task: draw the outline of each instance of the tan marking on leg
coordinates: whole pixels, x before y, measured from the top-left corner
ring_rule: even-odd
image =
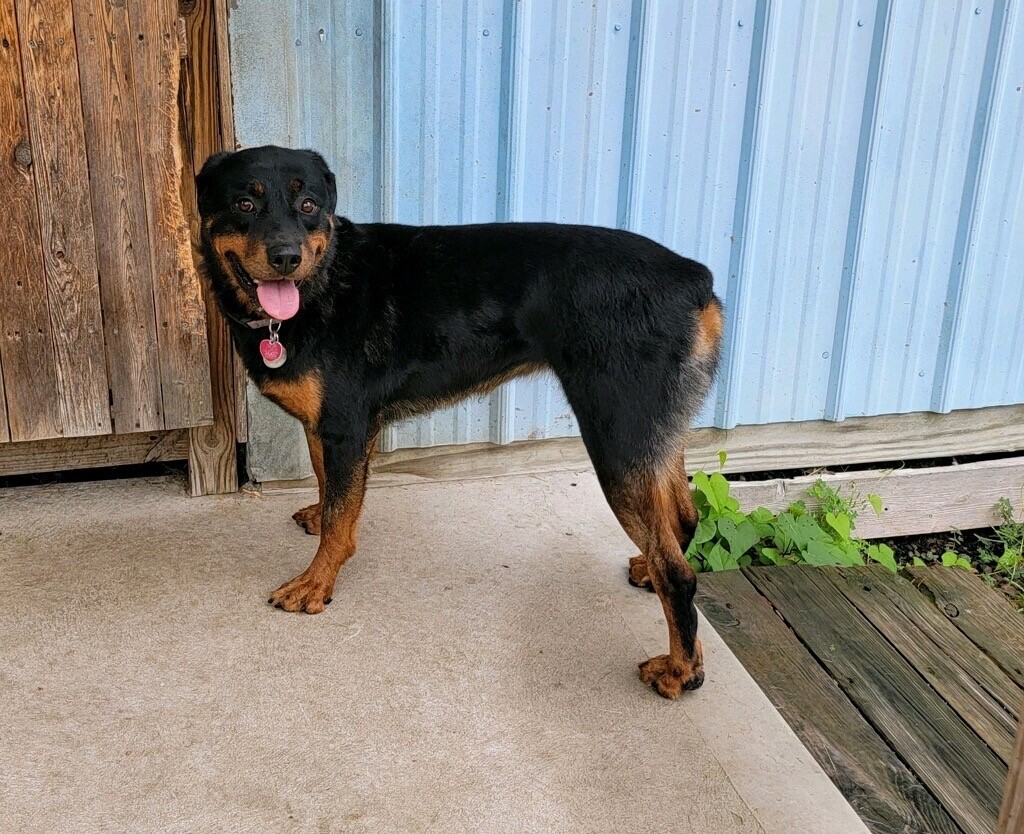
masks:
[[[631,572],[635,563],[639,571],[640,559],[661,602],[669,631],[669,652],[640,663],[641,678],[663,696],[674,700],[684,690],[698,687],[703,681],[702,651],[699,639],[694,638],[692,653],[687,651],[681,632],[686,625],[677,621],[677,607],[687,604],[684,589],[696,576],[683,555],[685,533],[683,519],[690,517],[686,505],[690,491],[680,464],[660,476],[640,473],[628,479],[619,491],[608,496],[612,507],[627,533],[642,551],[642,555],[631,560]]]
[[[291,612],[320,613],[331,600],[337,575],[341,567],[355,552],[358,523],[364,499],[371,457],[376,447],[377,436],[375,434],[367,444],[365,458],[353,477],[353,482],[343,500],[336,506],[322,508],[320,545],[312,561],[306,570],[273,592],[268,600],[270,604]]]
[[[321,509],[323,501],[324,488],[323,450],[321,441],[309,427],[305,430],[312,466],[318,482],[318,502],[297,511],[292,517],[296,522],[308,535],[319,535],[321,527]]]
[[[293,379],[269,378],[260,383],[259,387],[262,393],[290,414],[300,420],[306,427],[315,427],[319,420],[323,399],[323,387],[322,376],[318,370],[314,370]]]

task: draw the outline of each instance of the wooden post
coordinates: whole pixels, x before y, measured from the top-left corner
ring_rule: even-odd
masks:
[[[192,228],[193,241],[199,241],[199,228],[194,177],[210,154],[223,149],[234,149],[235,145],[231,99],[226,0],[181,0],[178,8],[184,21],[183,70],[180,105],[182,110],[184,163],[182,190]],[[236,442],[237,434],[236,360],[229,332],[208,289],[204,286],[212,384],[214,421],[212,425],[193,428],[189,434],[189,466],[191,493],[197,495],[235,492],[238,487]]]
[[[997,827],[997,834],[1024,834],[1024,704],[1021,711],[1022,720],[1018,724],[1012,762],[1004,790],[1001,810]]]

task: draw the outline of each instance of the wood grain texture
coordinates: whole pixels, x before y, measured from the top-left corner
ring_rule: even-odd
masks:
[[[0,445],[9,442],[10,438],[10,431],[7,418],[6,403],[6,397],[3,388],[3,370],[2,351],[0,351]]]
[[[860,612],[900,653],[1006,764],[1010,764],[1017,722],[1017,711],[1024,693],[990,658],[978,652],[973,643],[934,608],[910,582],[880,567],[827,571],[826,576]]]
[[[885,509],[880,517],[867,507],[861,510],[856,521],[856,535],[866,538],[913,535],[957,528],[964,530],[992,526],[1000,520],[994,508],[999,497],[1011,496],[1018,507],[1024,481],[1024,456],[968,464],[887,471],[873,470],[732,483],[732,492],[746,511],[762,505],[775,512],[782,511],[795,501],[802,500],[812,507],[818,503],[806,492],[819,478],[845,496],[860,496],[861,501],[870,493],[879,494]]]
[[[1006,782],[997,829],[997,834],[1020,834],[1024,829],[1024,722],[1018,728],[1012,764]]]
[[[17,3],[17,25],[30,129],[46,292],[56,374],[56,389],[47,394],[57,399],[62,434],[96,434],[110,431],[111,425],[99,299],[85,143],[71,6],[59,0],[27,0]]]
[[[109,398],[85,140],[71,6],[64,0],[17,0],[17,19],[22,48],[22,67],[32,144],[49,315],[54,349],[63,434],[79,436],[110,432]]]
[[[692,431],[686,446],[687,469],[691,473],[701,468],[718,472],[718,451],[728,451],[725,475],[782,469],[812,468],[871,461],[1016,451],[1024,447],[1024,405],[960,411],[947,414],[916,414],[848,419],[840,423],[822,421],[739,427],[733,430],[703,429]],[[547,471],[580,471],[592,468],[581,438],[572,437],[498,445],[487,443],[400,449],[379,455],[374,470],[394,485],[434,480],[462,480]]]
[[[134,80],[139,121],[146,135],[141,147],[143,176],[153,264],[164,420],[166,428],[206,425],[213,421],[205,307],[200,283],[194,267],[187,219],[182,205],[181,188],[183,169],[179,132],[179,89],[180,57],[177,29],[177,4],[171,0],[156,0],[130,5],[129,13],[132,35]]]
[[[209,155],[226,147],[234,147],[225,138],[225,130],[233,136],[233,127],[224,127],[225,112],[221,101],[227,33],[219,31],[217,9],[225,0],[197,0],[189,5],[185,21],[187,53],[181,87],[182,137],[187,175],[182,178],[182,200],[187,210],[193,241],[199,241],[199,218],[193,179]],[[236,442],[238,398],[236,392],[235,352],[229,331],[208,288],[204,285],[212,392],[213,421],[211,425],[192,429],[190,433],[190,487],[193,495],[229,493],[238,489]]]
[[[184,460],[188,455],[188,430],[174,430],[157,432],[58,439],[6,444],[0,448],[0,476],[5,476],[86,468],[109,467],[160,461]]]
[[[739,427],[731,430],[703,429],[697,431],[688,447],[689,468],[717,467],[717,452],[724,449],[730,454],[723,473],[809,468],[884,461],[889,462],[1024,450],[1024,404],[955,411],[947,414],[919,413],[848,418],[840,422],[810,421]]]
[[[986,586],[973,574],[959,569],[932,567],[911,567],[904,570],[916,585],[933,599],[937,610],[1001,667],[1018,685],[1024,687],[1024,620],[1001,594]]]
[[[749,568],[744,571],[753,584],[764,594],[881,735],[894,748],[967,834],[989,834],[995,828],[1006,769],[1001,761],[881,635],[866,622],[819,569],[794,567],[783,569]]]
[[[13,441],[60,436],[62,428],[55,361],[42,260],[38,207],[35,191],[33,153],[22,77],[19,35],[13,0],[0,0],[0,202],[6,215],[17,220],[6,225],[4,245],[0,247],[0,353],[3,363],[7,424]]]
[[[214,0],[213,5],[217,63],[217,87],[220,110],[220,141],[223,149],[232,150],[237,148],[234,120],[233,89],[231,76],[230,45],[228,22],[228,3],[224,0]],[[237,442],[243,443],[248,440],[248,412],[246,400],[247,377],[243,363],[236,353],[233,358],[235,402],[235,425]]]
[[[113,426],[116,433],[162,429],[163,423],[151,253],[147,222],[131,57],[131,34],[126,6],[104,0],[76,0],[73,5],[91,185],[91,197],[96,226],[97,262],[102,279],[100,284]]]
[[[696,605],[721,636],[874,834],[894,834],[911,831],[954,834],[960,830],[937,802],[870,725],[842,691],[739,570],[699,576]]]

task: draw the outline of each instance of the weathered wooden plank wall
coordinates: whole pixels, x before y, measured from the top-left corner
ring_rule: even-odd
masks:
[[[88,151],[97,242],[108,371],[114,425],[129,430],[150,431],[164,426],[160,393],[160,369],[153,298],[153,279],[150,244],[145,205],[141,192],[143,182],[139,128],[135,98],[128,7],[103,0],[77,0],[74,8],[86,135],[92,138]]]
[[[71,6],[62,0],[19,0],[16,8],[22,51],[22,64],[40,223],[45,281],[57,375],[57,387],[63,434],[77,436],[108,433],[111,429],[100,300],[84,128]]]
[[[177,0],[114,3],[97,0],[0,0],[0,203],[12,219],[0,257],[0,442],[193,427],[213,423],[206,313],[201,284],[193,266],[190,236],[181,194],[183,163],[179,137],[179,80],[181,64]],[[191,158],[185,172],[192,179]]]
[[[42,263],[38,209],[30,166],[32,154],[21,69],[21,51],[13,0],[0,0],[0,160],[0,202],[8,216],[16,221],[7,225],[5,246],[0,246],[0,325],[2,331],[0,353],[3,363],[7,431],[0,432],[0,441],[52,437],[61,433],[60,401],[53,394],[57,389],[56,371]]]

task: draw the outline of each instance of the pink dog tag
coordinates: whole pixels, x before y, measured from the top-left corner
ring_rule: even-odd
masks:
[[[266,366],[270,368],[279,368],[287,361],[287,352],[283,344],[276,339],[276,334],[272,334],[272,338],[264,339],[260,342],[259,349],[263,360]]]

